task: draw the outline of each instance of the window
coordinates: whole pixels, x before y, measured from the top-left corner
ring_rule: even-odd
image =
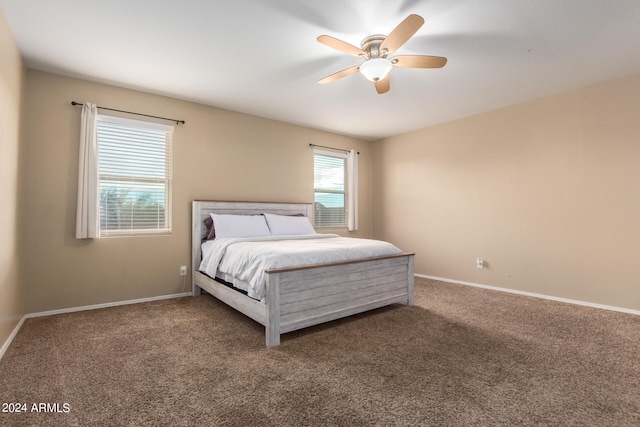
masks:
[[[342,227],[346,226],[347,186],[347,158],[346,154],[332,153],[314,149],[314,225],[318,227]]]
[[[98,115],[99,186],[100,198],[100,236],[126,236],[146,234],[171,234],[172,143],[173,127],[159,124],[102,115]]]

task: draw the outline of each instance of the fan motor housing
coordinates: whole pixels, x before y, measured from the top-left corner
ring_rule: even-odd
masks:
[[[369,36],[362,40],[361,44],[361,48],[366,54],[366,59],[381,58],[385,58],[388,53],[386,50],[380,51],[380,46],[387,36],[381,35],[373,35]]]

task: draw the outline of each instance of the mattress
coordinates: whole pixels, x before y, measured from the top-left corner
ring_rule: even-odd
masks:
[[[265,270],[307,266],[372,258],[402,254],[401,250],[390,243],[378,240],[342,237],[334,234],[311,234],[307,235],[250,237],[246,238],[228,238],[211,240],[202,244],[203,259],[198,270],[212,277],[218,277],[245,291],[252,298],[263,301],[265,297],[266,275]]]

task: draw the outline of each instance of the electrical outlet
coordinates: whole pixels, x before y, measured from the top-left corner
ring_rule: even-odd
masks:
[[[187,266],[180,266],[179,272],[181,276],[186,276],[187,274]]]
[[[484,269],[485,265],[485,263],[483,259],[479,258],[477,258],[477,263],[476,265],[478,269]]]

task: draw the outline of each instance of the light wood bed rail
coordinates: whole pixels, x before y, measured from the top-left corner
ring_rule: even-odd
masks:
[[[281,203],[193,201],[192,263],[193,295],[199,295],[202,289],[261,324],[265,326],[267,347],[279,346],[281,334],[396,303],[413,304],[413,254],[406,254],[327,264],[272,270],[267,270],[266,303],[255,300],[220,283],[198,271],[201,258],[201,240],[206,231],[203,221],[211,212],[226,214],[252,214],[271,213],[285,215],[303,214],[311,219],[313,204],[287,204]]]

